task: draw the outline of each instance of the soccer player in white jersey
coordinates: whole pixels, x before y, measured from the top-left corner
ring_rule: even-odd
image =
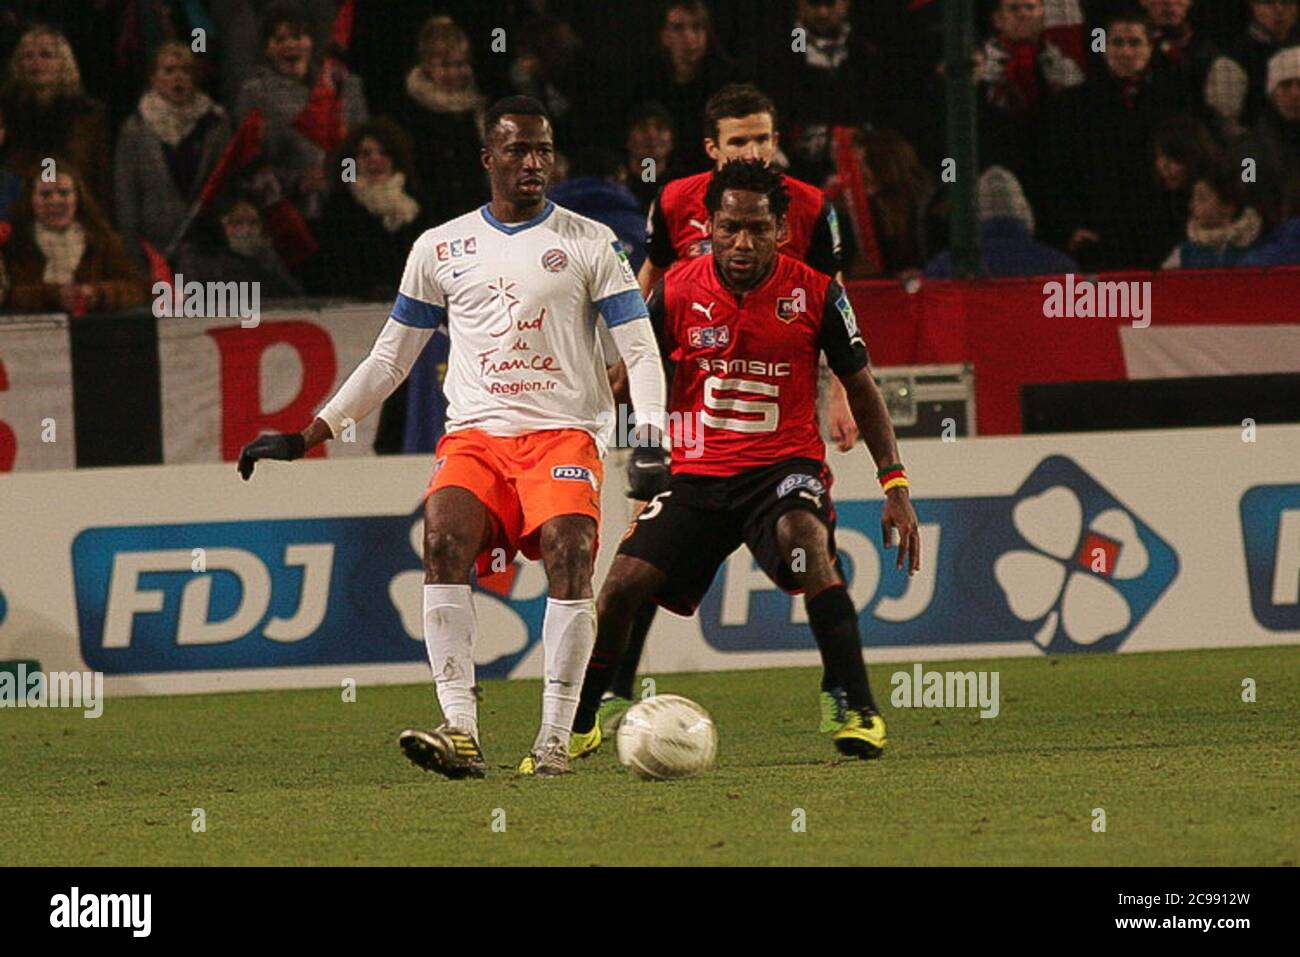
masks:
[[[484,164],[491,183],[491,203],[424,233],[412,248],[394,307],[371,352],[302,433],[261,435],[243,449],[238,468],[247,480],[259,458],[295,459],[375,409],[398,386],[437,327],[446,323],[452,342],[445,388],[449,403],[447,432],[439,443],[425,505],[423,630],[444,722],[434,730],[406,730],[398,742],[413,763],[451,778],[480,777],[487,771],[479,741],[473,650],[477,626],[469,582],[472,567],[487,574],[495,559],[520,553],[543,562],[550,586],[543,627],[544,673],[541,727],[519,773],[547,776],[569,771],[568,741],[583,676],[596,637],[592,577],[598,538],[601,462],[612,425],[612,398],[596,324],[603,321],[627,364],[630,391],[638,413],[630,476],[633,492],[646,499],[667,487],[667,456],[661,444],[665,383],[648,312],[622,248],[610,228],[554,205],[545,196],[554,163],[551,123],[540,102],[516,95],[497,102],[485,116]]]

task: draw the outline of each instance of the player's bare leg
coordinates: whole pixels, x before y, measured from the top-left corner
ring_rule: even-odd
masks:
[[[432,731],[409,729],[398,738],[403,750],[414,763],[452,778],[482,777],[486,769],[479,743],[473,650],[477,628],[469,580],[475,556],[491,543],[492,519],[484,505],[467,489],[446,486],[430,495],[425,504],[423,625],[425,642],[445,723]]]
[[[596,523],[585,515],[562,515],[548,520],[539,531],[539,549],[548,580],[549,594],[543,624],[544,666],[541,725],[532,750],[520,764],[519,773],[552,776],[568,772],[569,738],[583,675],[595,641],[596,621],[592,587],[596,541]]]
[[[582,756],[594,752],[601,740],[597,720],[597,713],[603,696],[614,679],[616,669],[625,654],[629,633],[640,610],[649,604],[666,582],[668,577],[660,569],[641,559],[619,553],[615,558],[597,600],[597,630],[596,641],[584,679],[578,709],[574,719],[572,756]]]
[[[831,739],[841,753],[867,758],[878,757],[885,747],[885,729],[872,698],[862,651],[856,611],[834,563],[827,526],[818,516],[808,511],[794,510],[781,515],[776,524],[777,539],[783,555],[790,556],[792,574],[803,590],[810,624],[827,673],[845,692],[847,707],[844,724]]]

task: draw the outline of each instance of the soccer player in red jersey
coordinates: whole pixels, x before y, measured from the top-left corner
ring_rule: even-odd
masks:
[[[829,494],[831,480],[814,412],[820,353],[844,386],[853,415],[879,469],[886,497],[881,523],[886,549],[898,533],[897,567],[920,568],[920,536],[889,415],[870,371],[868,355],[846,295],[838,283],[796,259],[778,253],[791,199],[782,177],[759,160],[737,160],[713,173],[704,198],[712,251],[671,270],[652,292],[649,307],[661,349],[674,365],[669,417],[674,449],[669,489],[650,500],[623,540],[597,601],[597,642],[587,670],[570,741],[572,757],[594,752],[603,737],[596,711],[611,680],[638,608],[648,599],[681,614],[692,614],[711,585],[718,567],[742,542],[779,588],[804,595],[809,620],[828,678],[845,690],[847,711],[832,740],[839,752],[868,759],[880,755],[886,743],[885,727],[873,701],[862,656],[857,615],[844,584],[834,543],[835,513]],[[703,439],[688,449],[680,440],[684,416]]]
[[[647,257],[637,277],[642,292],[646,297],[671,267],[708,253],[711,244],[704,198],[712,171],[667,182],[652,206],[648,224]],[[751,84],[730,84],[713,95],[705,105],[705,150],[719,168],[736,159],[755,159],[769,165],[779,150],[776,106],[768,96]],[[777,251],[799,259],[826,276],[840,280],[840,237],[834,209],[818,188],[783,174],[780,178],[789,196],[789,208]],[[634,682],[644,644],[655,616],[656,606],[648,603],[636,613],[625,656],[618,668],[608,701],[602,712],[602,721],[611,730],[634,696]],[[841,451],[849,451],[859,436],[842,384],[832,376],[827,426]],[[843,706],[843,690],[824,681],[821,696],[821,729],[828,732],[837,729]]]

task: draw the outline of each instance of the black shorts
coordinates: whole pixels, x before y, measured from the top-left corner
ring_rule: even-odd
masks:
[[[832,476],[826,463],[805,458],[794,458],[727,477],[676,474],[671,477],[669,490],[648,503],[625,535],[617,553],[646,561],[669,577],[654,599],[660,605],[683,616],[693,614],[710,587],[718,568],[743,542],[758,564],[775,585],[792,594],[801,590],[777,542],[776,521],[786,512],[797,508],[817,515],[828,527],[830,553],[839,570],[834,539],[835,513],[830,494]]]

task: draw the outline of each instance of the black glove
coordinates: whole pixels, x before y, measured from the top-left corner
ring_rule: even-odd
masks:
[[[268,433],[260,436],[244,446],[241,452],[237,468],[242,478],[246,481],[252,476],[257,459],[272,459],[290,461],[301,458],[305,453],[305,441],[301,433]]]
[[[641,501],[646,501],[669,489],[669,453],[660,446],[641,446],[633,448],[628,465],[628,497]]]

